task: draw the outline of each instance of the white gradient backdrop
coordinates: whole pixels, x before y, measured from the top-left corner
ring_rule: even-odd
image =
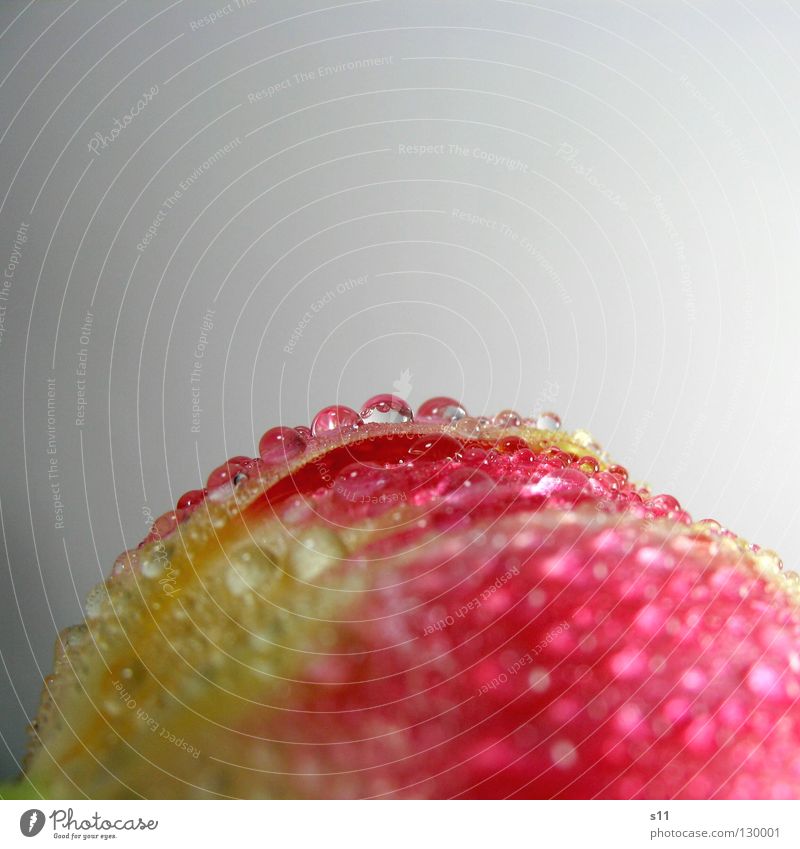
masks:
[[[800,300],[800,4],[797,0],[585,2],[373,0],[337,4],[304,0],[10,2],[0,4],[0,610],[2,774],[15,773],[58,629],[81,620],[84,595],[146,531],[145,513],[160,514],[227,456],[250,452],[269,425],[307,423],[319,407],[338,401],[352,406],[397,384],[414,406],[432,394],[456,395],[475,415],[510,406],[531,415],[549,390],[567,428],[587,427],[636,478],[675,495],[698,518],[713,516],[750,540],[777,549],[791,567],[800,563],[796,493]]]

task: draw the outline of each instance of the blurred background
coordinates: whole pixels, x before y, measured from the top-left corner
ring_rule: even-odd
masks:
[[[554,408],[568,429],[587,428],[635,478],[675,495],[696,518],[713,516],[751,541],[779,550],[790,568],[800,563],[794,481],[800,462],[793,438],[800,416],[798,383],[800,122],[800,6],[775,0],[706,0],[702,3],[492,0],[230,0],[49,0],[0,4],[0,525],[0,775],[16,773],[58,630],[82,619],[82,601],[120,552],[139,543],[151,521],[229,455],[252,454],[262,432],[272,425],[307,423],[320,407],[337,402],[357,407],[376,391],[396,391],[416,406],[430,395],[454,395],[476,416],[511,406],[526,415]]]

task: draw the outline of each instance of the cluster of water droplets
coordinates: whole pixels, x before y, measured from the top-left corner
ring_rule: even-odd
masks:
[[[478,439],[488,427],[533,427],[541,430],[558,431],[561,426],[560,418],[553,412],[544,412],[533,418],[524,418],[512,410],[504,410],[492,418],[469,416],[465,407],[455,399],[443,396],[428,399],[419,406],[415,415],[407,401],[400,396],[384,393],[369,398],[358,411],[344,405],[331,405],[320,410],[308,426],[275,426],[266,431],[259,440],[257,457],[238,455],[228,459],[209,474],[205,487],[187,491],[178,499],[176,507],[156,519],[148,535],[139,546],[165,538],[207,500],[226,501],[232,488],[248,480],[256,480],[282,469],[293,463],[311,448],[345,435],[352,434],[369,425],[437,424],[451,427],[458,436]],[[115,567],[116,574],[124,570],[121,564]]]
[[[560,417],[549,411],[528,418],[509,408],[491,417],[471,416],[458,400],[444,396],[429,398],[414,413],[406,400],[394,394],[380,394],[369,398],[358,410],[338,404],[321,409],[308,426],[273,426],[259,440],[257,457],[234,456],[210,472],[204,488],[187,491],[178,500],[175,508],[159,517],[139,547],[165,539],[196,510],[208,502],[236,508],[233,490],[245,481],[277,480],[306,454],[335,447],[351,436],[375,426],[436,425],[439,430],[419,437],[404,454],[402,448],[390,463],[353,462],[332,472],[329,487],[337,500],[366,506],[362,511],[378,512],[401,501],[420,504],[434,496],[455,507],[483,503],[488,507],[499,499],[567,505],[590,499],[602,510],[624,510],[645,519],[667,518],[689,526],[693,521],[671,494],[653,494],[631,483],[626,468],[609,462],[588,431],[576,430],[567,440],[575,452],[557,446],[555,435],[561,428]],[[131,569],[141,571],[138,550],[120,555],[111,574],[117,576]],[[693,525],[695,531],[738,541],[737,537],[710,519]],[[549,433],[535,453],[515,429],[535,429]],[[768,552],[757,558],[756,569],[764,574],[780,571],[782,564]],[[743,543],[749,555],[758,555],[759,547]]]

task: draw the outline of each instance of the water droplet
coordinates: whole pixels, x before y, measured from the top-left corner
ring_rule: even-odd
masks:
[[[538,463],[538,459],[535,453],[530,449],[526,447],[515,451],[513,456],[514,464],[517,469],[532,471]]]
[[[278,465],[287,463],[304,452],[308,441],[293,428],[278,426],[267,430],[260,439],[258,447],[260,458],[266,465]]]
[[[712,750],[715,745],[715,723],[705,714],[701,714],[692,720],[685,730],[683,736],[686,747],[692,751],[702,754],[704,754]]]
[[[648,499],[645,503],[646,507],[655,513],[659,516],[664,516],[672,512],[680,511],[680,504],[673,496],[666,494],[661,494]]]
[[[545,603],[547,599],[547,594],[542,588],[534,588],[528,593],[527,600],[530,605],[535,608],[541,608]]]
[[[486,462],[487,456],[487,451],[482,447],[474,445],[461,448],[459,454],[459,458],[462,462],[472,466],[478,466]]]
[[[598,462],[595,457],[588,455],[579,458],[576,463],[577,468],[587,474],[593,474],[598,472],[600,467]]]
[[[391,476],[382,466],[361,462],[357,462],[347,466],[337,474],[333,484],[333,491],[344,500],[355,503],[359,502],[364,503],[366,499],[386,494],[385,489]]]
[[[160,559],[147,557],[141,559],[141,573],[144,577],[152,579],[158,578],[163,573],[163,565]]]
[[[211,490],[233,481],[237,473],[241,471],[246,464],[250,462],[251,458],[242,456],[238,456],[231,458],[211,472],[207,481],[207,489]]]
[[[707,680],[705,674],[699,669],[695,668],[691,668],[684,673],[681,678],[681,682],[685,688],[692,692],[698,692],[705,686]]]
[[[112,576],[118,576],[122,574],[128,573],[137,569],[139,565],[139,551],[135,549],[124,552],[118,556],[113,565],[111,572]]]
[[[594,475],[593,480],[604,488],[607,493],[615,493],[619,491],[619,480],[609,472],[599,472]]]
[[[550,685],[550,677],[547,669],[540,667],[533,667],[528,678],[530,688],[535,692],[540,693],[546,692]]]
[[[467,415],[466,409],[457,400],[447,397],[435,397],[423,402],[418,409],[417,414],[418,421],[444,423],[451,422],[461,419]]]
[[[349,407],[338,405],[334,405],[322,409],[314,418],[311,429],[314,436],[327,435],[338,430],[347,429],[354,429],[361,426],[362,421],[358,413]]]
[[[641,711],[635,704],[627,703],[619,708],[615,715],[614,720],[616,725],[623,733],[627,734],[631,732],[641,723],[642,717]]]
[[[296,426],[294,429],[297,433],[307,441],[311,440],[314,437],[310,428],[306,426]]]
[[[468,439],[473,438],[479,438],[483,432],[486,425],[479,418],[468,416],[452,420],[452,428],[458,435]]]
[[[541,464],[547,468],[563,468],[568,465],[568,460],[565,453],[555,448],[551,448],[540,459]]]
[[[663,624],[665,617],[664,611],[655,605],[651,604],[643,607],[636,617],[635,622],[638,628],[649,634],[655,633]]]
[[[552,412],[544,412],[537,417],[536,424],[536,428],[541,430],[558,431],[561,427],[561,420],[559,416]]]
[[[584,429],[578,429],[572,434],[571,438],[574,443],[585,449],[593,450],[597,445],[591,433]]]
[[[515,410],[506,409],[497,414],[493,418],[492,423],[497,426],[502,427],[519,427],[523,421],[521,417]]]
[[[567,769],[573,766],[577,761],[577,753],[573,744],[568,739],[562,739],[553,743],[550,749],[550,755],[553,762],[556,766],[563,769]]]
[[[179,522],[179,515],[174,511],[170,511],[157,518],[153,524],[150,532],[149,539],[162,539],[169,535],[177,526]]]
[[[618,465],[613,465],[609,467],[608,471],[621,479],[621,483],[624,485],[628,481],[629,475],[628,470],[624,466]]]
[[[377,423],[400,424],[413,422],[413,413],[407,402],[398,396],[390,394],[379,394],[369,399],[364,405],[361,411],[361,418],[366,423]]]
[[[622,650],[614,655],[610,661],[610,667],[615,676],[623,679],[638,678],[646,669],[646,657],[636,648],[627,648]]]
[[[759,574],[765,575],[778,575],[783,568],[783,563],[779,555],[774,551],[770,549],[761,549],[753,555],[753,559],[756,570]]]
[[[425,435],[413,443],[408,452],[410,456],[423,460],[454,459],[461,451],[462,447],[460,442],[445,434]]]
[[[259,457],[250,460],[236,475],[233,482],[237,484],[246,479],[254,480],[267,474],[273,467],[267,464]]]
[[[105,585],[101,584],[94,587],[89,593],[86,599],[84,607],[87,619],[96,619],[101,616],[104,602],[108,599],[108,593]]]
[[[576,498],[582,494],[587,484],[587,476],[576,469],[567,468],[565,469],[555,469],[544,476],[534,485],[532,490],[533,494],[543,495],[547,497]]]
[[[207,494],[206,488],[201,490],[192,490],[185,493],[178,499],[176,506],[178,510],[189,511],[196,509],[197,506],[203,502]]]
[[[528,443],[522,438],[515,436],[507,436],[499,440],[495,446],[497,450],[506,454],[513,454],[518,451],[528,449]]]
[[[748,686],[752,692],[759,696],[775,695],[776,685],[778,683],[779,677],[775,670],[766,664],[762,663],[756,663],[751,669],[747,677],[747,682]]]
[[[483,498],[494,486],[494,482],[488,474],[480,469],[468,468],[459,468],[449,475],[442,493],[450,503],[456,503],[469,502]]]
[[[104,710],[107,715],[112,716],[119,715],[122,711],[122,706],[116,698],[111,698],[104,701],[103,704]]]

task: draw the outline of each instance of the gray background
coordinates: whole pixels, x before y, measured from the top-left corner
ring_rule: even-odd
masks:
[[[509,406],[531,415],[556,386],[554,406],[569,428],[586,427],[639,479],[676,494],[697,518],[713,516],[751,540],[778,549],[790,566],[800,562],[795,481],[800,465],[795,439],[800,402],[797,386],[800,135],[800,4],[796,2],[535,2],[374,0],[341,4],[256,0],[200,26],[224,2],[7,2],[0,4],[0,286],[6,281],[0,353],[0,602],[3,774],[14,773],[57,630],[81,619],[82,599],[122,552],[146,532],[145,511],[160,514],[228,455],[253,452],[260,433],[270,425],[306,423],[319,407],[338,401],[352,406],[396,384],[415,406],[431,394],[454,394],[476,415]],[[217,151],[238,138],[169,207],[149,245],[137,248],[167,198]],[[192,372],[207,310],[214,311],[196,386],[201,410],[192,433]],[[90,150],[92,137],[106,135],[156,85],[157,93],[106,147]],[[85,421],[76,425],[81,350],[86,348]],[[63,529],[57,526],[53,482],[63,502]],[[21,223],[28,227],[20,258],[13,247]],[[292,344],[291,336],[307,311],[312,316]],[[92,314],[90,338],[81,340],[87,312]],[[336,284],[367,276],[349,291]],[[48,430],[48,385],[55,391]]]

